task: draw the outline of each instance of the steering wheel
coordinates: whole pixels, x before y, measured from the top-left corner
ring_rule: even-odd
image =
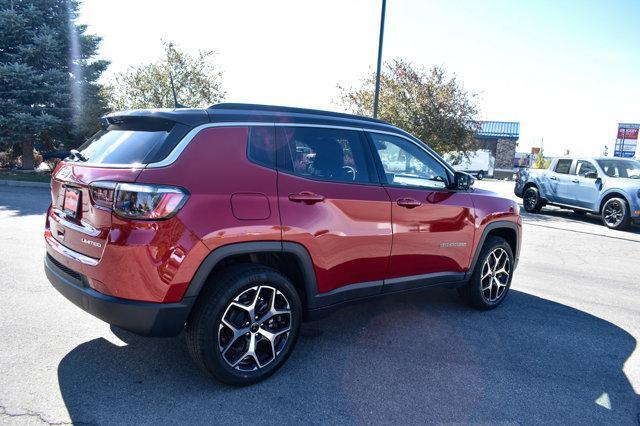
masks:
[[[355,181],[356,177],[356,171],[353,167],[349,166],[343,166],[342,168],[345,174],[350,180]]]

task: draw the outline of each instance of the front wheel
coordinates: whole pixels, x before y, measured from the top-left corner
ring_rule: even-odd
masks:
[[[484,177],[484,173],[483,171],[479,171],[476,176],[478,180],[482,180]]]
[[[263,380],[279,369],[292,352],[298,336],[301,322],[301,303],[295,288],[285,276],[270,268],[253,265],[237,265],[215,276],[207,284],[206,291],[196,305],[186,327],[186,339],[189,352],[197,365],[220,381],[232,385],[244,386]]]
[[[470,280],[465,286],[458,288],[459,293],[463,300],[473,307],[480,310],[488,310],[493,309],[502,303],[506,297],[511,284],[514,265],[514,256],[511,247],[503,237],[489,236],[485,242]]]
[[[629,209],[625,200],[620,198],[610,198],[604,205],[602,211],[602,218],[603,222],[608,228],[618,230],[625,230],[630,224],[630,216]]]

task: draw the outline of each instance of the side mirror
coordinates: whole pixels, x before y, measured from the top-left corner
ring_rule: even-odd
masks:
[[[590,179],[597,179],[598,175],[596,172],[589,172],[584,175],[584,177]]]
[[[453,189],[456,190],[467,190],[471,188],[475,180],[472,176],[466,173],[462,172],[455,172],[454,176]]]

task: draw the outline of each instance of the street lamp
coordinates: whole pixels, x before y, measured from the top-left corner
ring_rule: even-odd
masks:
[[[377,66],[376,79],[374,100],[373,111],[373,115],[376,119],[378,115],[378,106],[380,86],[381,61],[382,57],[382,51],[384,31],[385,14],[386,4],[386,0],[382,0],[382,6],[380,28],[378,54]]]

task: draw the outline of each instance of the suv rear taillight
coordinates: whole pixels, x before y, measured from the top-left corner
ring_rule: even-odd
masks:
[[[152,220],[167,219],[175,215],[188,199],[188,194],[184,189],[171,186],[148,184],[105,182],[95,182],[90,185],[90,192],[93,203],[99,206],[110,208],[119,216],[129,219],[144,220]]]

